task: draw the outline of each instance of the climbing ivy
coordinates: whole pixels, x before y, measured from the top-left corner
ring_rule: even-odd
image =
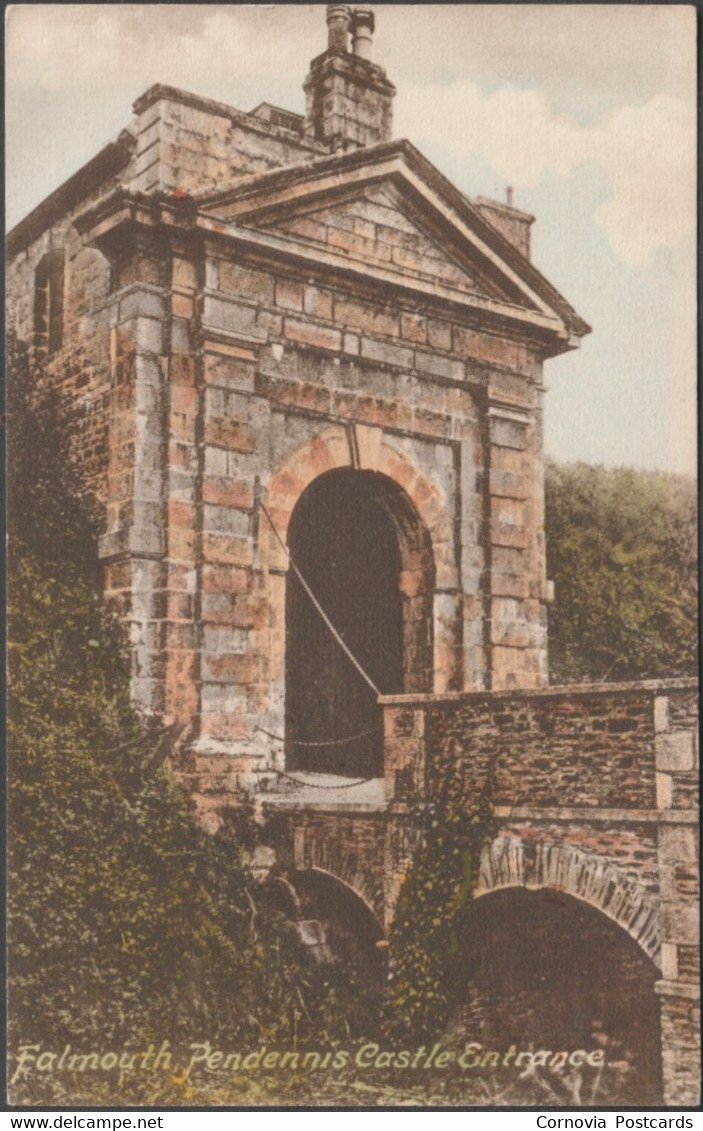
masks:
[[[389,940],[389,983],[383,1010],[385,1028],[390,1035],[411,1034],[417,1041],[436,1036],[444,1030],[462,961],[461,934],[471,904],[478,876],[481,852],[493,835],[492,807],[490,801],[491,772],[475,805],[466,804],[449,783],[448,796],[434,803],[416,807],[411,818],[419,834],[418,844],[412,866],[403,884]]]

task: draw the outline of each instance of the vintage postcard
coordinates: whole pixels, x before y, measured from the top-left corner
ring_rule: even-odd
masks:
[[[466,5],[14,4],[7,10],[7,279],[9,602],[9,1102],[16,1107],[687,1107],[700,1102],[699,1016],[695,300],[695,8],[681,5]]]

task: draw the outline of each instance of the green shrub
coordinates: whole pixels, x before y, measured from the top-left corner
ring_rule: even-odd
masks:
[[[608,469],[581,464],[563,465],[548,463],[546,471],[546,528],[548,576],[555,581],[555,600],[549,609],[549,656],[552,683],[604,680],[622,681],[693,675],[697,673],[697,564],[695,483],[683,477],[624,468]]]

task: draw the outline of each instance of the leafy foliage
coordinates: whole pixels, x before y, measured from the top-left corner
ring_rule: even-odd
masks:
[[[94,526],[68,469],[51,404],[44,401],[40,412],[29,406],[29,368],[21,348],[9,343],[11,441],[9,448],[10,807],[9,880],[10,1013],[15,1040],[55,1044],[165,1039],[226,1038],[243,1040],[317,1030],[328,1021],[329,985],[309,967],[294,927],[277,913],[265,914],[243,859],[246,838],[212,838],[199,831],[187,799],[167,768],[171,732],[146,726],[132,708],[121,632],[100,606]]]
[[[547,575],[555,581],[555,602],[549,609],[550,678],[556,683],[602,680],[631,680],[692,675],[697,671],[697,583],[695,483],[666,473],[548,463],[546,477]]]

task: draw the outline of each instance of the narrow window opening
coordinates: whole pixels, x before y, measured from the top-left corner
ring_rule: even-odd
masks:
[[[35,276],[34,321],[34,347],[48,356],[55,354],[63,344],[64,299],[64,253],[60,250],[55,250],[46,254],[39,263]]]

